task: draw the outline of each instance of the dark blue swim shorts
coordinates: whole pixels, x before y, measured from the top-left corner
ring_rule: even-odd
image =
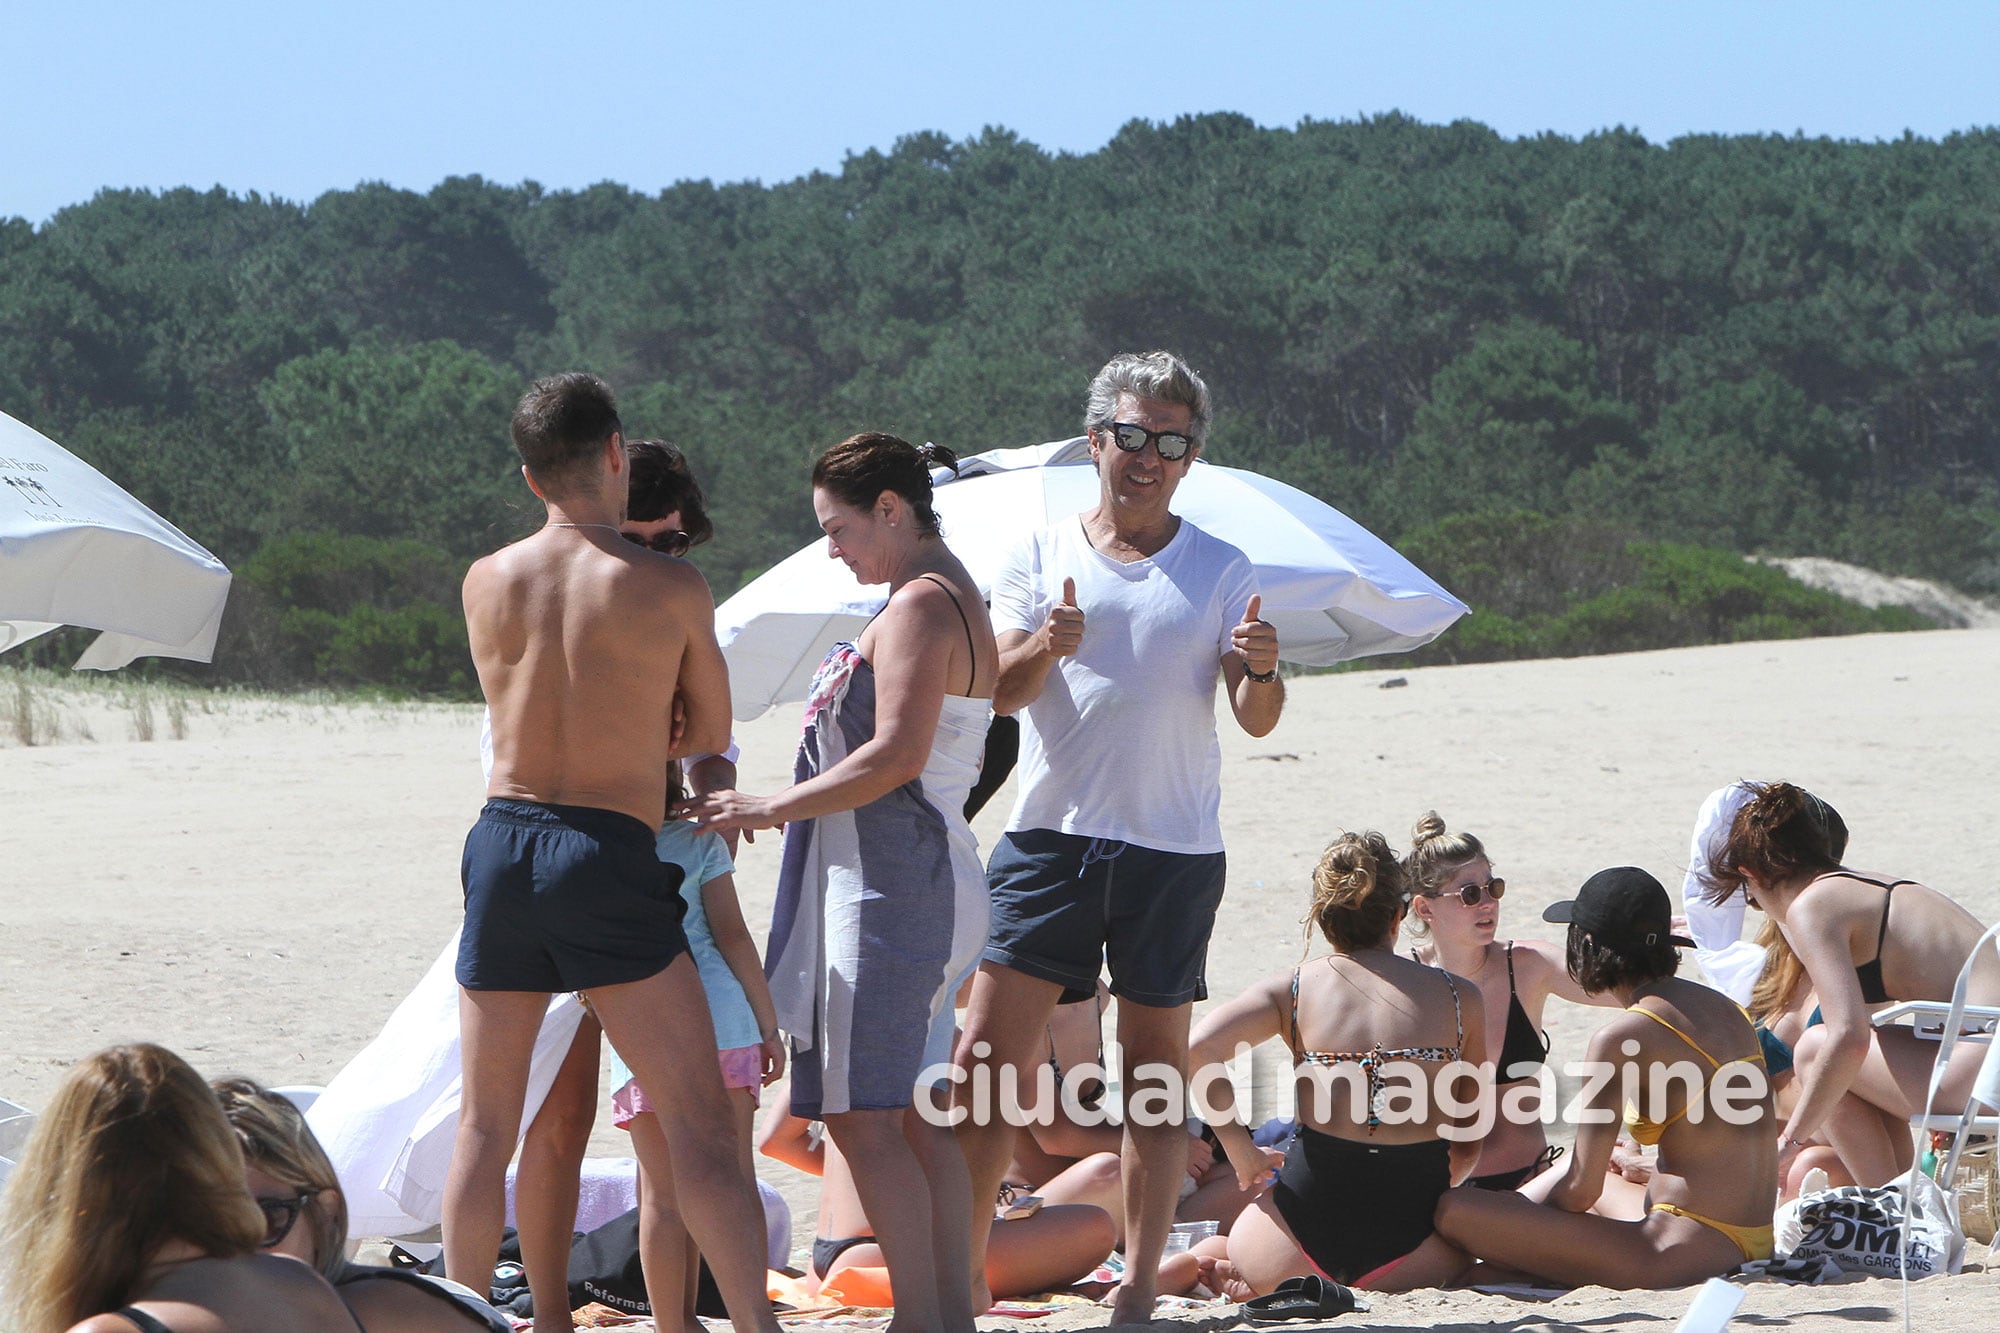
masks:
[[[681,867],[659,861],[653,831],[630,815],[598,808],[490,799],[466,839],[462,862],[466,912],[456,967],[457,981],[467,989],[554,993],[638,981],[661,971],[689,946],[682,929]]]
[[[1099,974],[1108,961],[1113,994],[1144,1006],[1173,1007],[1206,998],[1205,957],[1225,881],[1226,855],[1170,853],[1121,842],[1040,829],[1004,833],[987,865],[993,920],[984,959],[1086,995],[1094,992]]]

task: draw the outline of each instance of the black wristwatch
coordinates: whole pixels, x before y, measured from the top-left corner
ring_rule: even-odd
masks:
[[[1246,678],[1254,682],[1262,684],[1275,682],[1279,677],[1279,673],[1275,666],[1271,671],[1261,673],[1249,670],[1246,664],[1245,673]]]

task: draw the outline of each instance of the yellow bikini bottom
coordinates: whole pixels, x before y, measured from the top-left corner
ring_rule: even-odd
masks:
[[[1746,1261],[1770,1259],[1774,1251],[1774,1226],[1768,1223],[1760,1226],[1742,1226],[1725,1223],[1703,1216],[1669,1203],[1653,1203],[1648,1211],[1664,1212],[1691,1220],[1721,1233],[1734,1243]]]

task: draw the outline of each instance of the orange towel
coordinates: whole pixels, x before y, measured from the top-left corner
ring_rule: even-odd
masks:
[[[894,1306],[888,1270],[879,1266],[856,1266],[837,1270],[822,1286],[820,1292],[822,1298],[840,1301],[851,1306],[873,1308],[888,1308]]]

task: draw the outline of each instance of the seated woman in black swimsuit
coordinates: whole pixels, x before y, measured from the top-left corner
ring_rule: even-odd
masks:
[[[1561,1149],[1548,1144],[1543,1121],[1534,1113],[1539,1107],[1538,1083],[1550,1046],[1540,1027],[1545,1001],[1552,994],[1578,1004],[1609,1004],[1610,996],[1589,996],[1569,975],[1561,949],[1539,939],[1500,941],[1496,938],[1504,880],[1496,876],[1481,840],[1467,832],[1450,833],[1436,812],[1428,812],[1414,828],[1412,849],[1402,862],[1414,896],[1405,925],[1422,942],[1410,952],[1413,958],[1474,980],[1484,995],[1486,1031],[1503,1034],[1495,1061],[1494,1079],[1501,1102],[1517,1104],[1520,1114],[1499,1116],[1481,1146],[1479,1174],[1466,1183],[1486,1189],[1515,1190],[1559,1157]]]
[[[1946,1000],[1984,927],[1952,899],[1918,882],[1850,871],[1828,857],[1824,804],[1790,783],[1752,784],[1756,795],[1736,814],[1717,875],[1716,902],[1741,888],[1778,926],[1803,965],[1817,998],[1824,1025],[1809,1025],[1796,1042],[1794,1057],[1800,1092],[1779,1137],[1782,1170],[1814,1137],[1825,1138],[1860,1185],[1881,1185],[1908,1169],[1913,1149],[1907,1120],[1924,1101],[1938,1045],[1902,1028],[1874,1029],[1868,1011],[1892,1000]],[[1938,1108],[1963,1107],[1985,1045],[1968,1041],[1957,1048],[1937,1103]],[[2000,958],[1987,949],[1976,966],[1968,990],[1968,1004],[2000,1005]]]
[[[267,1222],[245,1186],[243,1158],[219,1104],[199,1075],[172,1052],[145,1044],[109,1048],[75,1066],[38,1122],[7,1190],[0,1220],[0,1326],[17,1333],[259,1333],[275,1329],[356,1333],[359,1327],[324,1279],[303,1264],[256,1252]]]
[[[1244,1210],[1226,1240],[1226,1264],[1215,1268],[1231,1294],[1267,1293],[1288,1278],[1316,1273],[1353,1286],[1392,1292],[1437,1284],[1457,1267],[1448,1248],[1431,1241],[1433,1208],[1449,1185],[1466,1180],[1478,1160],[1479,1142],[1469,1134],[1488,1086],[1476,1068],[1486,1059],[1485,1003],[1478,987],[1459,976],[1394,954],[1395,939],[1410,898],[1401,864],[1380,833],[1346,834],[1321,854],[1308,918],[1333,946],[1333,953],[1265,979],[1203,1018],[1191,1038],[1190,1068],[1197,1071],[1230,1059],[1239,1047],[1282,1037],[1297,1062],[1300,1125],[1271,1189]],[[1270,1174],[1270,1164],[1245,1127],[1226,1114],[1231,1102],[1227,1081],[1215,1080],[1206,1088],[1218,1136],[1245,1187]],[[1459,1116],[1441,1110],[1446,1081],[1454,1105],[1475,1108]],[[1421,1099],[1407,1094],[1413,1081],[1423,1084]]]

